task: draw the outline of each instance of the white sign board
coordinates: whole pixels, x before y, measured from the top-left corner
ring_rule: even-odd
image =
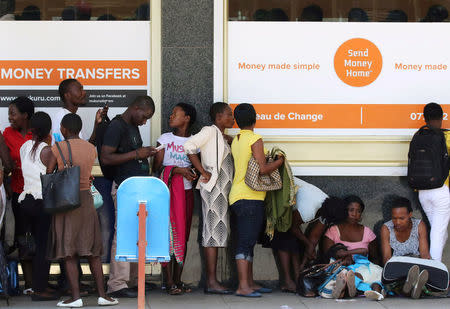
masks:
[[[410,134],[423,124],[422,106],[430,102],[437,102],[444,107],[444,126],[450,126],[447,114],[450,110],[446,105],[450,103],[450,92],[447,85],[450,78],[450,43],[442,35],[450,31],[450,23],[337,23],[271,22],[228,22],[228,100],[232,105],[245,102],[254,104],[258,115],[257,127],[260,133],[271,135],[287,134],[298,135],[397,135]]]
[[[108,115],[112,118],[125,110],[127,105],[137,96],[150,94],[150,23],[146,21],[106,22],[69,22],[45,21],[41,22],[5,21],[0,24],[0,33],[2,33],[2,49],[0,49],[0,116],[0,126],[2,130],[9,125],[7,109],[8,105],[15,97],[23,95],[29,97],[35,102],[36,110],[41,110],[53,115],[61,106],[58,90],[59,83],[66,78],[77,78],[87,91],[87,104],[76,112],[82,117],[83,123],[82,135],[87,139],[92,131],[96,110],[106,104],[110,107]],[[145,146],[150,144],[150,124],[148,123],[140,128]]]

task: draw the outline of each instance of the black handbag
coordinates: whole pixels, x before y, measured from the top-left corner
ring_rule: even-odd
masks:
[[[32,232],[27,232],[23,235],[17,236],[17,241],[19,252],[19,257],[24,260],[29,260],[33,258],[35,254],[36,250],[36,245],[34,237],[31,233]]]
[[[320,264],[314,265],[308,268],[301,272],[299,278],[298,277],[297,292],[298,294],[304,297],[314,297],[318,295],[318,289],[330,274],[331,273],[330,266],[341,263],[340,259],[328,264]]]
[[[65,212],[76,209],[81,206],[80,197],[80,166],[73,166],[71,147],[69,141],[66,140],[69,156],[69,162],[66,161],[59,145],[56,143],[57,148],[64,164],[64,169],[60,171],[55,171],[53,174],[41,175],[42,191],[44,211],[49,214],[55,214]]]

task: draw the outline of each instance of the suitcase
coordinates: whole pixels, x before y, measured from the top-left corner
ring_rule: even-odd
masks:
[[[405,279],[410,268],[414,265],[418,265],[421,271],[425,269],[429,272],[429,278],[427,284],[430,287],[442,291],[448,290],[449,284],[449,275],[447,267],[442,263],[438,261],[404,256],[395,256],[388,260],[383,270],[383,282],[386,283],[392,282],[400,279]]]

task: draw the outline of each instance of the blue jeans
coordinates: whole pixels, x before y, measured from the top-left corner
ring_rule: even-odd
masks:
[[[253,249],[264,226],[264,214],[265,212],[264,201],[254,200],[239,200],[230,206],[230,208],[235,220],[236,240],[236,251],[235,260],[242,259],[252,262],[254,254]]]

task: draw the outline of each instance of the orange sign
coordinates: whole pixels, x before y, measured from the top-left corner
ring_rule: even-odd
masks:
[[[368,40],[360,38],[355,38],[344,42],[338,49],[335,55],[334,61],[334,65],[336,73],[341,80],[348,85],[355,87],[361,87],[369,85],[376,80],[380,73],[382,68],[382,56],[377,46]]]
[[[320,129],[324,128],[333,129],[414,129],[419,127],[424,124],[423,114],[422,113],[424,105],[418,104],[399,105],[393,104],[338,104],[277,104],[254,104],[257,115],[256,128],[290,128],[294,129],[311,128]],[[444,113],[443,127],[450,127],[450,122],[448,118],[448,113],[450,113],[450,106],[443,105]],[[231,104],[233,108],[238,104]]]
[[[114,61],[89,60],[75,61],[58,61],[48,60],[44,61],[32,60],[28,61],[20,60],[6,60],[0,62],[0,86],[12,85],[17,86],[57,86],[63,79],[73,78],[79,80],[84,86],[98,86],[102,85],[115,86],[147,86],[147,61],[126,61],[122,60]]]

